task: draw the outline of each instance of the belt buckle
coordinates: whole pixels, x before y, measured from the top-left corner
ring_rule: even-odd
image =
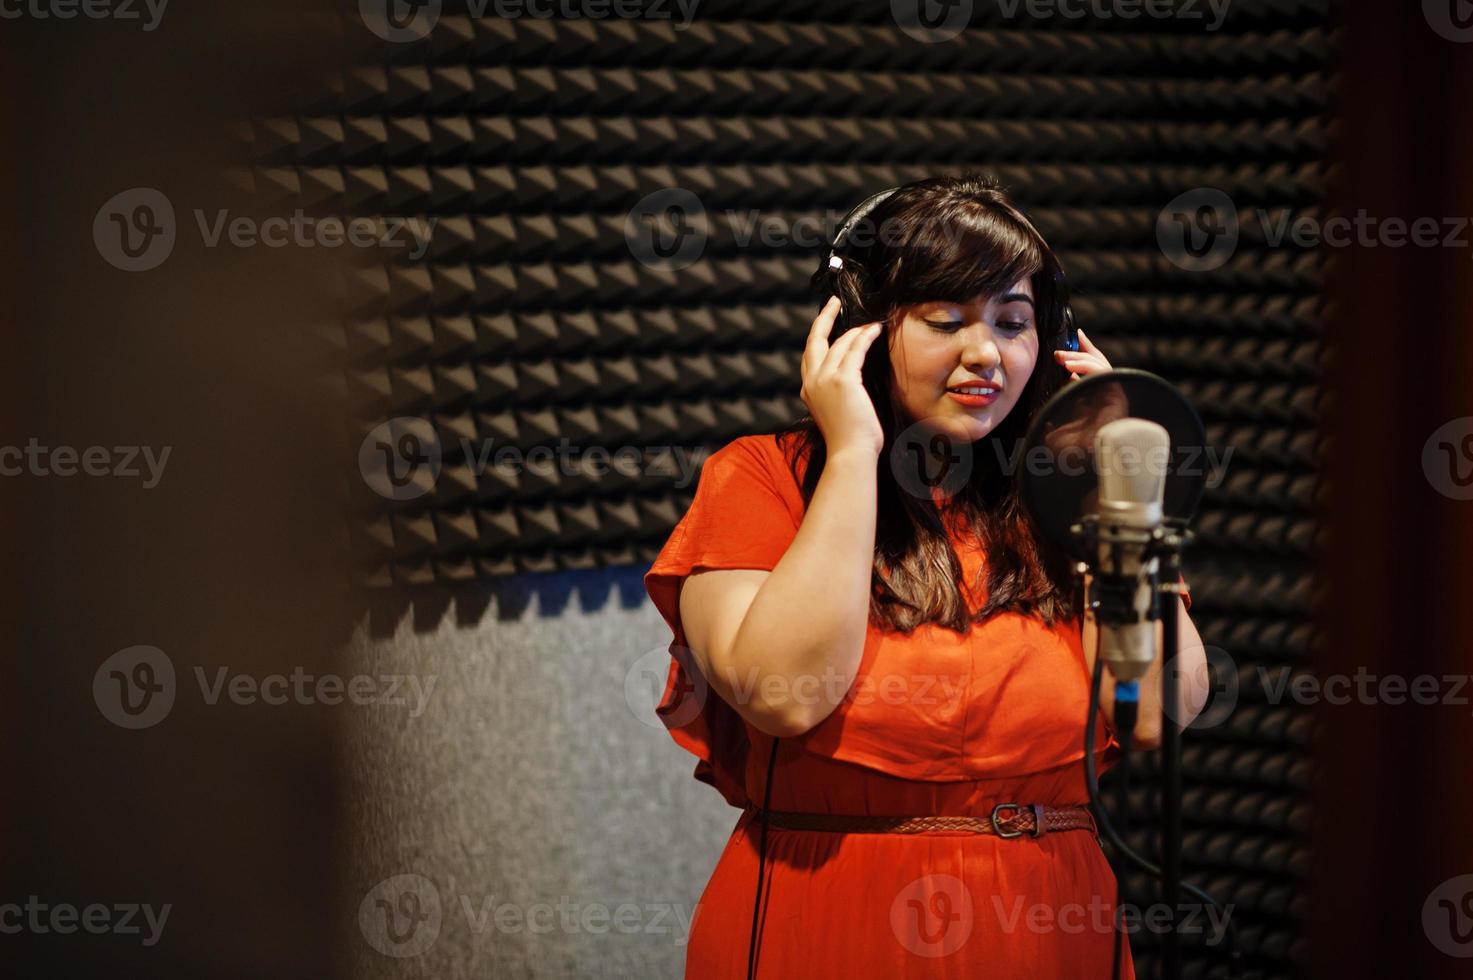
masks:
[[[997,805],[993,808],[990,819],[995,833],[1000,837],[1010,839],[1020,837],[1027,833],[1036,838],[1041,834],[1043,825],[1041,809],[1038,805],[1026,805],[1014,802],[1005,802]],[[1016,810],[1020,812],[1026,809],[1033,809],[1035,817],[1035,827],[1031,832],[1023,829],[1008,831],[1003,830],[999,822],[999,811],[1009,808]]]

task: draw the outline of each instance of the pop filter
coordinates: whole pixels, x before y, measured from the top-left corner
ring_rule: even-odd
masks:
[[[1135,369],[1118,369],[1073,380],[1051,398],[1029,425],[1021,458],[1020,495],[1035,523],[1049,540],[1076,560],[1093,560],[1090,543],[1070,530],[1097,510],[1099,482],[1093,453],[1097,431],[1108,423],[1128,416],[1160,423],[1171,437],[1163,504],[1163,524],[1184,527],[1195,512],[1206,486],[1209,464],[1217,461],[1206,445],[1205,429],[1199,416],[1179,390],[1155,374]]]

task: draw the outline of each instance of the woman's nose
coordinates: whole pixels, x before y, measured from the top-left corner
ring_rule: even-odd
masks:
[[[962,360],[964,364],[969,366],[994,366],[1000,362],[1000,353],[989,328],[983,323],[961,331],[963,338]]]

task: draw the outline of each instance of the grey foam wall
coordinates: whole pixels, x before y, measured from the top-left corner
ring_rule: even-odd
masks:
[[[662,679],[670,630],[643,597],[639,570],[541,576],[526,603],[484,593],[468,604],[488,603],[475,622],[463,623],[451,607],[432,625],[408,615],[375,630],[366,621],[347,649],[345,671],[436,678],[422,714],[412,719],[413,705],[374,707],[352,714],[347,742],[349,844],[347,915],[384,879],[403,874],[421,875],[439,895],[438,936],[414,956],[398,957],[381,951],[382,936],[356,928],[352,974],[367,980],[404,977],[681,977],[690,916],[738,814],[715,790],[691,778],[695,759],[676,745],[653,715],[653,667]],[[533,916],[541,935],[498,906],[515,905],[524,915],[537,902],[554,907]],[[565,588],[569,599],[557,610],[553,596]],[[608,920],[587,908],[606,907]],[[622,598],[607,591],[617,581]]]

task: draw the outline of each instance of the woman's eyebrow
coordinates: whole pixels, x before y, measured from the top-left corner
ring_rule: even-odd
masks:
[[[1030,307],[1034,306],[1032,298],[1026,294],[1018,292],[1013,292],[1002,295],[998,298],[998,302],[1003,304],[1020,301],[1029,303]]]

